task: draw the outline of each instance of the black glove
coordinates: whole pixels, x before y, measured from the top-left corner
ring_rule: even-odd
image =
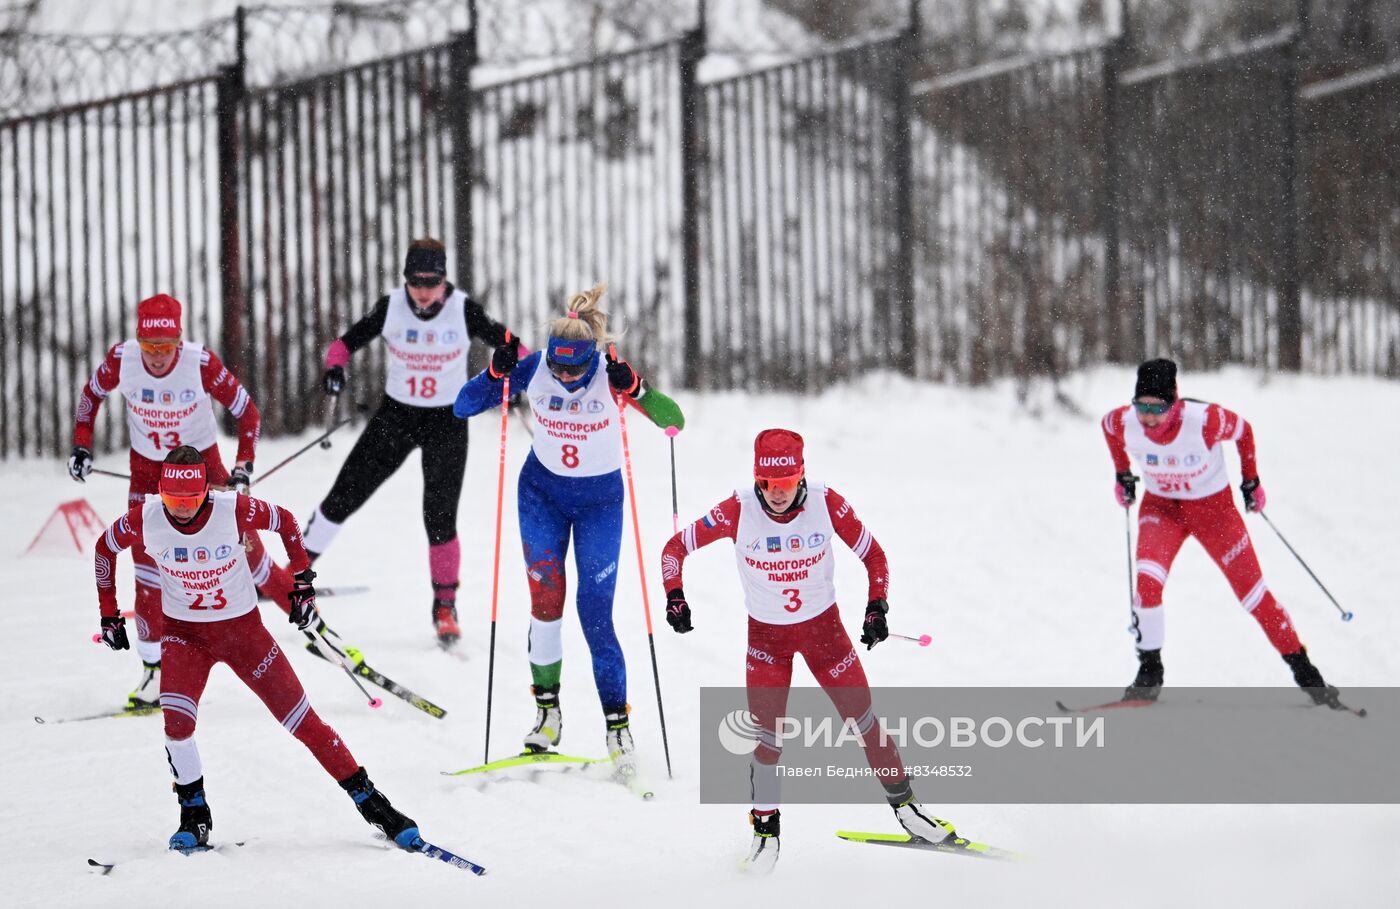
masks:
[[[666,619],[669,625],[678,633],[684,634],[693,630],[690,609],[682,589],[677,588],[667,592],[667,606]]]
[[[1266,497],[1257,477],[1243,481],[1240,488],[1248,512],[1262,512],[1265,506]]]
[[[1138,478],[1129,471],[1124,471],[1116,474],[1116,480],[1120,488],[1121,492],[1118,498],[1120,505],[1126,508],[1132,505],[1136,499],[1136,485]]]
[[[519,362],[519,354],[518,343],[511,333],[507,330],[504,343],[493,351],[490,363],[489,374],[492,379],[499,380],[509,375]]]
[[[324,372],[323,382],[325,394],[329,396],[338,396],[343,390],[345,383],[345,372],[343,366],[336,366],[330,367]]]
[[[75,480],[83,483],[92,470],[91,453],[89,449],[79,446],[74,446],[72,450],[68,464],[68,470],[71,477]]]
[[[290,608],[288,621],[304,631],[319,619],[315,602],[316,595],[312,582],[317,575],[310,567],[295,575],[295,585],[289,593]]]
[[[228,484],[231,489],[237,493],[243,495],[247,495],[251,484],[250,475],[252,469],[251,465],[246,469],[241,466],[236,466],[230,471]]]
[[[640,395],[642,384],[641,377],[628,362],[616,360],[611,350],[607,356],[607,364],[606,368],[610,385],[617,391],[635,398]]]
[[[889,635],[886,618],[888,607],[886,599],[877,599],[869,601],[862,627],[860,642],[867,645],[867,650],[873,649],[876,644],[887,639]]]
[[[126,650],[130,648],[128,637],[125,628],[125,621],[123,617],[119,616],[103,616],[100,620],[102,631],[100,640],[113,650]]]

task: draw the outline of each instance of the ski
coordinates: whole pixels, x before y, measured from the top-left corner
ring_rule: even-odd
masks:
[[[366,585],[349,585],[334,587],[323,587],[317,586],[315,589],[317,597],[341,597],[361,594],[369,591],[370,587]],[[270,597],[259,593],[259,600],[263,602],[271,601]]]
[[[506,758],[496,760],[483,765],[454,771],[441,771],[444,776],[459,776],[483,773],[523,766],[546,764],[575,764],[584,765],[608,762],[609,758],[596,758],[568,755],[550,751],[526,752]]]
[[[167,851],[176,852],[186,856],[204,852],[217,851],[228,848],[241,847],[246,845],[246,841],[231,842],[205,845],[186,848],[171,848]],[[117,863],[105,863],[89,857],[86,862],[90,867],[100,869],[100,873],[105,876],[111,873]]]
[[[486,874],[486,868],[464,857],[455,854],[441,847],[420,839],[420,845],[414,850],[430,858],[435,859],[462,869],[470,871],[476,875],[481,876]]]
[[[645,801],[651,800],[654,796],[654,791],[650,784],[633,767],[629,770],[619,767],[614,770],[612,779],[621,784],[633,794]]]
[[[446,715],[445,709],[391,679],[368,664],[363,655],[357,648],[346,646],[344,652],[350,671],[433,717],[441,719]],[[338,661],[331,659],[321,652],[316,643],[317,638],[313,632],[307,631],[308,642],[305,649],[319,658],[333,663]]]
[[[110,718],[144,716],[161,712],[159,705],[131,710],[127,709],[114,710],[79,716],[52,718],[47,718],[36,715],[33,718],[36,723],[49,725],[65,723],[82,722]]]
[[[853,842],[907,848],[980,858],[1008,861],[1020,861],[1024,857],[1013,851],[955,836],[952,842],[933,843],[904,834],[892,834],[849,831],[837,831],[837,837]]]
[[[1075,707],[1067,706],[1063,701],[1057,700],[1056,705],[1059,710],[1066,713],[1086,713],[1112,709],[1150,707],[1157,703],[1155,700],[1139,699],[1122,699],[1094,705]]]

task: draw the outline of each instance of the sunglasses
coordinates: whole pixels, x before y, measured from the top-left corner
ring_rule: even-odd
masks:
[[[1158,415],[1164,414],[1170,410],[1173,405],[1172,403],[1148,403],[1134,400],[1133,405],[1138,413]]]
[[[406,278],[408,286],[416,288],[432,288],[440,286],[444,283],[445,277],[441,275],[411,275]]]
[[[207,491],[192,495],[176,495],[164,492],[159,493],[162,501],[166,508],[171,511],[197,509],[202,505],[207,495]]]
[[[588,368],[588,363],[576,364],[567,364],[552,360],[547,359],[546,362],[551,373],[556,377],[574,379],[584,374]]]
[[[179,345],[180,341],[154,341],[138,340],[138,344],[142,352],[153,355],[169,355],[174,353]]]
[[[789,492],[796,490],[803,478],[803,474],[792,475],[792,476],[777,478],[757,478],[756,483],[761,490],[766,491],[772,489]]]

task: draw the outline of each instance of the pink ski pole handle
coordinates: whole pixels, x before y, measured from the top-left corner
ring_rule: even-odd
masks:
[[[890,633],[890,637],[917,643],[920,647],[926,647],[930,646],[932,639],[930,635],[924,634],[917,637],[894,633]]]

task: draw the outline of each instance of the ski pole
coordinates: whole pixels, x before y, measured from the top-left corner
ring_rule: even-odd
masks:
[[[663,741],[663,746],[667,767],[668,779],[673,777],[659,676],[659,669],[655,648],[653,627],[649,604],[648,588],[645,580],[644,555],[641,538],[625,416],[625,402],[613,395],[619,414],[619,426],[623,448],[625,472],[631,516],[634,532],[645,619],[658,706],[658,714]],[[609,344],[609,358],[616,360],[614,345]]]
[[[90,473],[129,481],[131,478],[129,474],[111,471],[95,468],[91,468]]]
[[[497,626],[502,526],[503,497],[506,462],[506,448],[509,414],[508,409],[510,378],[508,373],[503,380],[501,404],[501,418],[495,537],[491,605],[491,622],[489,650],[485,735],[483,764],[489,762],[489,751],[494,673],[494,658]],[[507,344],[511,340],[508,333]]]
[[[250,483],[251,487],[263,481],[295,459],[328,438],[332,433],[353,420],[353,416],[348,416],[337,421],[321,435],[287,457]],[[362,406],[357,406],[356,411],[360,411]]]
[[[1340,615],[1342,621],[1349,622],[1354,618],[1354,613],[1343,609],[1323,583],[1263,511],[1257,512],[1265,521],[1315,582],[1336,608]]]
[[[356,676],[351,672],[349,668],[341,664],[341,668],[359,690],[366,698],[371,709],[379,709],[382,705],[382,700],[369,694]]]
[[[675,426],[670,426],[665,429],[665,434],[669,437],[670,447],[671,485],[673,512],[673,534],[678,533],[678,509],[677,480],[675,454],[675,438],[680,430]]]
[[[931,635],[925,634],[916,637],[902,634],[890,632],[888,637],[917,643],[921,647],[926,647],[930,645],[932,641]]]
[[[322,450],[329,450],[332,446],[329,436],[330,431],[334,428],[334,423],[336,416],[337,407],[339,402],[339,394],[335,395],[328,395],[326,399],[325,416],[324,422],[328,429],[326,435],[322,437],[319,444]]]
[[[1134,585],[1133,547],[1131,529],[1131,507],[1124,507],[1127,568],[1128,600],[1130,615],[1130,624],[1127,630],[1141,641],[1137,628],[1137,617],[1133,610],[1135,596]]]

